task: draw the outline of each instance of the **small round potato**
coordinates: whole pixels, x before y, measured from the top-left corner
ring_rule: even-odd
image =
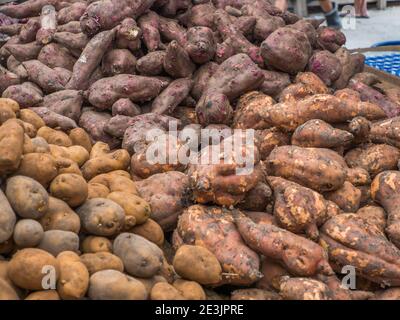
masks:
[[[56,145],[68,147],[72,145],[72,141],[71,140],[66,133],[65,133],[61,131],[50,128],[46,126],[43,126],[45,127],[41,127],[37,132],[37,135],[44,138],[49,144],[54,144]]]
[[[43,250],[35,248],[27,248],[21,250],[14,254],[8,266],[8,276],[15,285],[21,288],[31,290],[44,290],[42,281],[46,281],[45,276],[50,275],[54,275],[57,281],[59,274],[59,268],[57,259],[49,253]]]
[[[51,195],[64,201],[71,207],[76,207],[84,203],[87,198],[88,192],[88,187],[87,183],[82,176],[75,174],[70,174],[67,173],[58,175],[51,183],[50,186],[50,191]]]
[[[20,109],[19,118],[23,121],[32,124],[38,131],[40,128],[45,126],[45,123],[42,118],[33,111],[29,109],[22,109],[21,111]]]
[[[125,192],[112,192],[106,197],[115,202],[121,206],[125,212],[125,230],[129,229],[137,224],[141,224],[145,222],[149,218],[151,211],[150,206],[148,202],[138,196]]]
[[[168,283],[166,279],[162,276],[158,275],[156,275],[150,278],[135,278],[138,280],[144,285],[149,295],[150,295],[152,289],[155,284],[161,282]]]
[[[81,251],[84,253],[89,253],[108,252],[112,253],[112,244],[110,240],[105,237],[95,236],[88,236],[83,239],[83,240],[81,244]]]
[[[183,245],[177,251],[173,260],[173,266],[177,274],[181,276],[182,278],[194,281],[204,285],[216,284],[221,281],[222,271],[221,265],[215,256],[207,249],[201,246]],[[195,264],[196,268],[192,268]]]
[[[180,292],[185,299],[190,300],[206,300],[206,295],[202,287],[196,282],[192,281],[188,281],[180,279],[178,279],[174,281],[173,286],[180,291]]]
[[[57,257],[59,263],[60,273],[59,279],[57,285],[57,290],[60,296],[63,300],[80,299],[84,297],[88,289],[89,283],[89,273],[86,267],[82,262],[77,254],[69,251],[61,252]]]
[[[70,231],[78,234],[80,230],[80,219],[78,215],[63,201],[59,199],[49,196],[49,202],[48,209],[46,213],[40,220],[40,222],[43,227],[44,231],[53,230],[57,230]]]
[[[147,221],[142,224],[135,226],[131,229],[129,231],[135,234],[139,235],[156,244],[161,247],[163,245],[164,241],[164,233],[160,225],[153,220],[149,218]]]
[[[90,277],[90,282],[88,294],[89,298],[96,300],[147,300],[147,292],[145,286],[139,281],[134,278],[115,270],[103,270],[98,272],[97,272]]]
[[[48,196],[47,192],[40,183],[29,177],[21,176],[15,176],[7,179],[6,195],[12,207],[19,216],[24,218],[39,219],[45,214],[48,208]]]
[[[59,254],[64,251],[68,251],[79,252],[79,238],[77,234],[69,231],[57,230],[50,230],[44,232],[43,239],[37,247],[48,252],[55,256]]]
[[[60,297],[57,291],[55,290],[45,290],[41,291],[38,291],[30,293],[25,299],[26,300],[42,300],[46,301],[55,300],[60,300]]]
[[[42,184],[46,189],[50,182],[57,176],[58,172],[57,164],[55,159],[51,155],[44,153],[30,153],[25,155],[22,159],[19,167],[16,173],[17,174],[30,177]]]
[[[111,253],[107,252],[99,252],[97,253],[89,253],[81,255],[80,258],[88,270],[91,275],[99,271],[104,270],[110,269],[115,270],[122,272],[124,271],[124,266],[121,259],[117,256]]]
[[[118,204],[109,199],[97,198],[87,200],[82,206],[80,206],[76,212],[80,217],[82,226],[87,232],[93,235],[104,236],[111,236],[116,234],[123,228],[125,217],[125,212]]]
[[[180,291],[173,286],[168,283],[162,282],[157,282],[153,287],[150,294],[150,299],[153,300],[186,300],[183,296]]]
[[[18,221],[15,227],[13,236],[15,244],[22,248],[36,247],[41,241],[43,237],[44,233],[43,227],[40,223],[35,220],[29,219],[23,219]]]
[[[70,131],[69,136],[73,144],[74,145],[78,145],[83,147],[89,152],[91,151],[92,147],[91,139],[84,129],[80,128],[75,128]]]
[[[113,251],[123,262],[126,272],[133,276],[148,278],[153,276],[160,270],[163,260],[163,252],[157,245],[138,235],[130,233],[122,233],[116,237],[113,244]]]

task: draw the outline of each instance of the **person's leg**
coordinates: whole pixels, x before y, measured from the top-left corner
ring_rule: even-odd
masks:
[[[337,7],[337,4],[328,0],[319,0],[320,4],[321,7],[325,15],[326,21],[327,21],[327,25],[331,27],[340,29],[342,27]]]
[[[284,12],[285,11],[287,10],[288,6],[288,1],[286,0],[276,0],[274,5],[279,9]]]
[[[367,0],[361,0],[361,15],[364,17],[369,17],[367,6]]]
[[[355,0],[354,2],[355,12],[356,16],[360,16],[362,14],[361,11],[361,1],[363,0]]]

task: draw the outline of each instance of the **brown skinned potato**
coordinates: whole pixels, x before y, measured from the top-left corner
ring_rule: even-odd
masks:
[[[102,270],[106,270],[110,269],[119,271],[123,273],[124,267],[122,260],[117,256],[108,252],[97,252],[95,253],[87,253],[80,256],[80,259],[87,269],[90,275]]]

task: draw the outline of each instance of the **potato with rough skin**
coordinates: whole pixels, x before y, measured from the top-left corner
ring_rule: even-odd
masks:
[[[385,232],[385,228],[387,223],[386,218],[387,214],[383,208],[375,205],[368,205],[361,208],[356,212],[358,216],[364,219],[369,223],[374,225],[383,233]]]
[[[162,300],[185,300],[185,299],[181,292],[171,284],[163,282],[159,282],[154,285],[151,290],[150,295],[150,299],[155,301]]]
[[[55,43],[50,43],[42,48],[38,56],[37,60],[44,64],[53,69],[57,67],[65,69],[71,71],[76,60],[65,47]]]
[[[36,35],[41,26],[40,23],[40,18],[38,17],[31,17],[27,22],[27,23],[23,25],[20,32],[19,33],[19,38],[21,43],[30,43],[36,40]]]
[[[163,67],[165,56],[166,55],[165,51],[153,51],[148,53],[144,56],[137,60],[136,66],[136,70],[142,75],[147,76],[156,76],[162,74],[163,70],[164,70]]]
[[[51,128],[60,128],[61,130],[68,131],[72,129],[77,127],[77,125],[75,121],[67,117],[57,113],[45,107],[35,107],[30,109],[39,115],[44,121],[46,125],[47,126]]]
[[[362,102],[357,103],[341,99],[331,95],[325,94],[317,94],[298,101],[294,107],[293,103],[279,103],[268,109],[264,116],[266,122],[273,126],[289,131],[293,131],[299,126],[309,120],[315,119],[319,119],[331,124],[347,122],[357,116],[362,116],[370,120],[378,120],[386,117],[382,109],[378,105]]]
[[[111,152],[107,144],[101,142],[97,142],[92,148],[92,152],[96,145],[102,145],[106,148],[102,152],[96,155],[96,157],[91,157],[81,168],[83,176],[87,181],[98,175],[103,173],[107,173],[116,170],[125,170],[128,168],[130,159],[129,155],[127,151],[123,149],[119,149]]]
[[[47,212],[49,197],[46,191],[40,183],[29,177],[23,176],[15,176],[7,179],[6,191],[6,195],[11,205],[17,214],[21,217],[31,219],[39,219]]]
[[[339,270],[346,265],[350,265],[354,267],[357,275],[378,284],[394,286],[398,285],[400,281],[400,267],[399,262],[400,250],[387,239],[384,234],[376,226],[369,223],[362,218],[355,214],[342,214],[332,218],[322,226],[320,242],[328,253],[330,262],[332,266],[335,270]]]
[[[0,83],[4,83],[4,85],[0,85],[0,90],[1,94],[5,89],[5,86],[8,86],[8,84],[18,84],[24,81],[28,78],[28,75],[26,70],[22,63],[17,60],[16,60],[14,56],[10,55],[7,60],[6,67],[7,68],[9,72],[8,72],[2,68],[0,68],[2,72],[2,80],[0,80]]]
[[[230,299],[235,301],[246,300],[281,300],[282,298],[276,292],[263,290],[261,289],[251,288],[249,289],[240,289],[232,291]]]
[[[360,167],[368,171],[371,177],[373,178],[381,172],[388,170],[394,170],[397,168],[397,164],[400,158],[400,151],[396,148],[389,145],[383,144],[373,145],[375,144],[369,144],[353,149],[346,153],[345,158],[346,162],[350,168]]]
[[[259,130],[266,129],[270,127],[269,123],[265,121],[263,115],[267,109],[275,104],[275,101],[269,96],[257,91],[253,91],[245,94],[240,97],[237,103],[235,112],[233,120],[233,128],[238,129],[252,129]]]
[[[27,71],[29,80],[36,84],[46,93],[52,93],[56,91],[64,90],[64,85],[61,77],[51,68],[44,64],[38,60],[29,60],[22,63],[26,70]]]
[[[141,28],[143,35],[143,41],[149,52],[152,52],[159,49],[163,49],[164,45],[162,44],[159,29],[159,16],[153,11],[149,11],[144,14],[138,19],[139,27]]]
[[[257,90],[275,99],[277,99],[281,93],[285,88],[291,84],[291,80],[289,75],[287,73],[267,70],[263,70],[264,77],[264,81]]]
[[[59,199],[49,196],[48,208],[46,212],[39,221],[43,227],[44,231],[55,230],[71,231],[78,234],[81,226],[79,216],[63,201]]]
[[[105,199],[109,193],[114,192],[126,192],[134,195],[138,195],[138,190],[134,181],[132,181],[128,172],[128,176],[121,176],[118,172],[120,171],[112,171],[106,174],[101,174],[97,176],[90,180],[88,185],[89,189],[89,194],[88,198],[93,198],[93,194],[100,192]]]
[[[57,230],[49,230],[44,232],[43,237],[41,241],[38,246],[38,248],[46,251],[50,253],[55,256],[64,251],[79,252],[79,238],[77,234],[73,232],[69,231]]]
[[[170,19],[160,15],[158,16],[159,26],[159,30],[162,40],[164,40],[168,43],[175,40],[180,46],[185,47],[185,46],[187,42],[187,30],[180,25],[175,19]]]
[[[326,50],[316,51],[311,57],[308,62],[307,70],[316,74],[327,86],[331,86],[340,76],[342,71],[342,67],[339,59],[332,53]]]
[[[174,269],[178,275],[185,279],[195,281],[203,285],[207,285],[218,284],[222,279],[222,269],[218,259],[206,248],[201,246],[183,245],[176,251],[173,262]],[[197,268],[192,268],[194,264]]]
[[[21,162],[22,155],[23,151],[24,137],[24,130],[20,124],[16,121],[11,119],[3,123],[0,127],[0,146],[1,150],[0,157],[0,176],[6,175],[11,173],[17,170]]]
[[[57,29],[57,33],[63,32],[74,33],[82,33],[82,30],[79,21],[72,21],[62,25],[58,25]]]
[[[21,79],[19,75],[1,66],[0,67],[0,92],[2,95],[5,90],[11,85],[18,85],[21,83]]]
[[[23,44],[18,43],[16,44],[6,44],[5,47],[6,50],[19,61],[22,62],[30,60],[35,59],[37,58],[39,53],[43,46],[39,44],[34,41],[29,43]]]
[[[327,260],[326,253],[322,247],[312,241],[275,226],[266,224],[257,224],[240,212],[234,212],[235,218],[235,223],[240,234],[248,246],[263,255],[267,258],[271,258],[283,263],[284,267],[291,273],[301,276],[310,276],[318,274],[332,275],[333,271]]]
[[[99,198],[88,199],[81,207],[77,208],[76,212],[80,217],[82,228],[90,234],[101,236],[106,236],[106,237],[118,234],[122,229],[124,225],[125,213],[122,207],[110,199]]]
[[[21,219],[16,223],[13,235],[13,238],[16,245],[21,248],[36,247],[41,241],[44,235],[44,230],[40,223],[34,220],[30,219]]]
[[[141,114],[141,110],[140,106],[139,106],[131,101],[131,100],[126,98],[122,98],[115,102],[112,106],[112,114],[113,116],[122,115],[132,117],[134,117]]]
[[[59,277],[59,264],[55,257],[43,250],[34,248],[27,248],[19,251],[13,255],[8,265],[8,276],[15,285],[21,288],[31,290],[43,290],[42,281],[45,274],[42,272],[44,267],[48,266],[53,267],[55,271],[54,275],[57,281]]]
[[[256,184],[257,185],[253,188],[246,194],[244,199],[238,204],[238,208],[242,210],[255,211],[268,211],[269,206],[272,202],[272,191],[269,185],[263,181],[261,181]]]
[[[80,259],[87,269],[90,275],[91,275],[99,271],[111,269],[112,270],[116,270],[122,272],[124,271],[124,266],[122,260],[117,256],[111,253],[107,252],[98,252],[94,253],[86,253],[80,256]]]
[[[327,285],[322,282],[315,279],[305,278],[290,278],[282,280],[280,288],[280,294],[284,300],[334,300],[333,293]]]
[[[82,53],[82,52],[87,45],[89,41],[89,39],[84,33],[80,32],[74,33],[66,31],[61,31],[63,32],[57,32],[54,36],[54,40],[55,42],[69,50],[72,55],[77,58],[79,58]]]
[[[259,265],[259,256],[245,245],[236,228],[230,211],[219,207],[207,207],[199,205],[188,207],[179,218],[176,237],[185,244],[205,247],[216,257],[221,265],[223,271],[221,284],[226,283],[237,285],[248,285],[255,282],[260,278]],[[177,242],[173,245],[177,246]]]
[[[157,245],[138,235],[130,233],[122,233],[116,237],[113,243],[113,253],[121,259],[124,265],[126,272],[133,276],[148,278],[153,276],[160,271],[163,259],[163,252]]]
[[[280,264],[276,261],[268,258],[263,258],[260,271],[262,272],[263,276],[256,284],[256,287],[264,290],[273,291],[278,291],[279,293],[280,288],[280,284],[283,279],[287,277],[290,277],[290,273]]]
[[[317,240],[319,236],[318,228],[331,217],[339,213],[339,208],[334,208],[331,203],[325,200],[321,194],[290,181],[277,177],[268,177],[268,181],[274,192],[275,201],[274,204],[274,215],[278,223],[278,225],[294,233],[299,234],[305,233],[306,236],[312,240]]]
[[[389,288],[387,289],[374,292],[374,297],[369,300],[400,300],[400,289],[398,288]]]
[[[345,44],[346,40],[345,36],[341,31],[331,27],[319,27],[317,30],[317,42],[318,46],[325,50],[327,50],[334,53],[341,47]]]
[[[302,185],[320,192],[331,191],[339,189],[344,183],[347,173],[344,161],[339,161],[340,156],[330,149],[318,148],[303,148],[295,146],[282,146],[274,149],[266,160],[266,168],[269,175],[282,177]]]
[[[102,252],[107,252],[111,253],[112,251],[112,244],[110,240],[105,237],[95,236],[88,236],[83,239],[83,240],[81,244],[81,251],[85,254],[95,253]]]
[[[159,224],[153,220],[149,218],[143,224],[137,225],[130,229],[129,232],[131,232],[140,236],[152,242],[161,247],[163,245],[164,241],[164,232]]]
[[[216,49],[216,45],[213,33],[211,29],[206,27],[197,26],[188,29],[186,33],[187,41],[185,48],[193,62],[198,64],[202,64],[206,63],[211,60],[214,56]]]
[[[221,64],[210,79],[202,94],[196,106],[196,112],[198,117],[199,123],[203,125],[214,124],[230,124],[233,111],[230,102],[242,95],[242,94],[258,87],[264,80],[263,74],[260,68],[245,54],[238,54],[228,59]]]
[[[243,200],[247,192],[254,188],[261,180],[262,176],[261,169],[259,165],[259,157],[257,148],[246,143],[239,148],[234,152],[241,152],[240,156],[246,159],[246,163],[239,163],[239,156],[232,155],[226,160],[223,155],[225,143],[229,138],[231,145],[227,147],[232,147],[233,143],[232,137],[227,137],[220,145],[212,145],[202,149],[199,155],[199,164],[190,164],[187,173],[189,177],[192,190],[195,201],[202,204],[209,203],[214,203],[228,207],[236,204]],[[216,154],[219,158],[217,158],[218,163],[214,163]]]
[[[66,147],[54,145],[50,144],[49,147],[50,153],[56,158],[65,158],[74,161],[80,168],[88,159],[89,161],[89,152],[83,147],[79,145],[73,145],[69,147]]]
[[[59,25],[63,25],[68,23],[72,21],[79,21],[80,17],[84,14],[85,10],[87,7],[87,5],[85,1],[80,1],[73,3],[67,7],[63,8],[57,12],[57,21]]]
[[[71,300],[82,299],[85,295],[88,289],[89,283],[89,273],[85,265],[81,262],[80,258],[76,253],[68,251],[64,251],[57,256],[57,260],[59,264],[60,273],[57,285],[57,291],[63,300]]]
[[[16,216],[6,196],[3,192],[4,191],[0,190],[0,243],[2,243],[10,239],[13,233],[16,222]]]
[[[290,74],[296,74],[296,73],[304,70],[312,53],[312,49],[306,34],[301,31],[286,27],[281,27],[268,36],[262,43],[260,49],[261,54],[266,64]]]
[[[342,66],[342,71],[338,79],[333,83],[333,87],[337,90],[342,89],[348,86],[350,80],[357,72],[361,72],[363,70],[359,70],[359,54],[351,54],[346,48],[342,47],[335,52],[336,59],[339,59],[340,63]],[[363,61],[361,65],[363,65]]]
[[[387,225],[385,231],[391,241],[398,247],[400,247],[400,218],[399,203],[400,199],[398,189],[400,185],[400,171],[384,171],[376,176],[371,185],[371,198],[375,201],[382,205],[388,215],[387,220]]]
[[[177,217],[181,214],[183,210],[190,202],[191,196],[188,176],[183,173],[174,171],[170,171],[165,173],[156,174],[144,180],[138,181],[136,183],[139,195],[150,204],[151,210],[150,218],[157,222],[165,231],[169,231],[176,225]]]
[[[151,213],[150,205],[143,199],[137,196],[127,192],[112,192],[106,197],[118,204],[124,209],[125,213],[125,217],[124,230],[128,230],[134,226],[144,223],[149,217]]]
[[[325,193],[324,192],[324,197],[329,200],[337,204],[339,208],[345,212],[351,212],[349,213],[355,212],[359,209],[361,200],[361,191],[357,188],[351,183],[347,181],[345,181],[342,187],[337,190]]]
[[[295,145],[303,147],[330,148],[336,148],[349,145],[354,138],[352,134],[347,131],[334,128],[329,124],[322,120],[314,119],[315,120],[310,120],[303,124],[298,127],[294,132],[292,136],[291,141],[292,145]]]
[[[383,143],[391,145],[399,148],[400,146],[399,131],[400,133],[400,117],[395,117],[393,118],[375,122],[371,124],[371,129],[370,133],[367,137],[374,143]]]
[[[51,182],[49,190],[51,195],[66,202],[69,206],[73,208],[78,206],[82,204],[86,201],[88,194],[88,187],[87,183],[83,178],[83,177],[77,174],[71,174],[65,173],[59,175]]]
[[[116,270],[103,270],[93,274],[90,278],[88,295],[90,299],[95,300],[146,300],[148,295],[145,286],[138,280],[123,273]]]
[[[181,279],[178,279],[173,282],[173,286],[181,293],[185,300],[206,300],[206,295],[201,285],[198,283],[194,281],[189,281]]]
[[[166,52],[163,63],[163,68],[167,74],[174,78],[185,78],[191,76],[195,70],[195,65],[190,59],[189,55],[181,45],[175,40],[173,40],[167,45]]]
[[[116,35],[116,47],[120,49],[128,49],[134,52],[135,51],[140,49],[141,45],[141,40],[143,33],[141,29],[138,26],[136,22],[133,18],[128,17],[121,22]]]
[[[200,66],[194,73],[192,78],[194,83],[192,88],[191,91],[191,96],[197,100],[200,98],[209,81],[216,70],[217,70],[218,66],[216,63],[211,61]]]

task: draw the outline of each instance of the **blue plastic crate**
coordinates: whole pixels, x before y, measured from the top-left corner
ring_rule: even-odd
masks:
[[[370,66],[396,76],[400,77],[400,53],[389,53],[391,54],[387,54],[376,56],[370,56],[366,57],[365,63]]]

